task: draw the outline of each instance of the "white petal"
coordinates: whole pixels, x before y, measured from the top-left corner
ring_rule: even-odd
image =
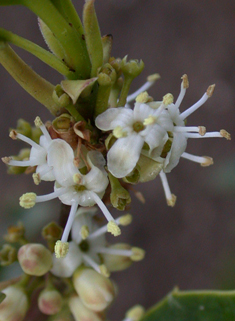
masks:
[[[180,126],[185,126],[184,122],[180,117],[180,112],[178,107],[173,104],[169,104],[171,105],[168,105],[168,111],[170,116],[172,120],[175,124],[175,125]]]
[[[145,119],[154,114],[154,110],[146,104],[141,104],[137,102],[136,104],[135,102],[134,113],[134,119],[135,123],[137,121],[143,122]]]
[[[69,242],[69,251],[65,258],[56,258],[54,254],[53,257],[53,266],[51,270],[51,273],[59,277],[71,277],[75,270],[82,262],[82,257],[78,248],[77,244],[73,242]]]
[[[139,158],[141,150],[144,144],[144,140],[141,136],[134,132],[127,137],[119,138],[111,148],[108,153],[107,157],[108,167],[109,170],[115,177],[120,178],[124,177],[130,173],[134,168]]]
[[[151,126],[149,131],[145,138],[144,137],[145,142],[149,145],[150,149],[150,154],[152,150],[160,145],[164,145],[168,138],[168,136],[166,130],[159,125],[158,124],[154,124],[156,125]],[[140,133],[141,135],[141,132]]]
[[[40,175],[40,179],[46,181],[54,181],[55,179],[55,178],[53,174],[53,172],[50,166],[49,167],[47,163],[40,165],[37,166],[36,173],[38,173]],[[44,173],[46,174],[43,174]]]
[[[164,172],[168,173],[169,172],[179,163],[179,160],[181,156],[185,150],[187,146],[187,138],[181,133],[174,133],[174,135],[171,149],[167,156],[165,160],[164,167]]]
[[[100,170],[96,167],[93,167],[88,174],[84,176],[83,181],[83,185],[88,189],[86,190],[90,190],[96,193],[99,193],[104,192],[108,185],[109,181],[106,175]]]
[[[133,111],[129,109],[127,109],[123,107],[119,107],[117,108],[111,108],[107,110],[103,113],[98,116],[95,121],[96,126],[100,129],[106,131],[113,129],[117,126],[122,126],[122,123],[118,124],[123,120],[124,124],[129,124],[133,119]]]
[[[61,139],[57,139],[53,140],[50,146],[48,151],[48,155],[47,159],[48,165],[53,167],[53,173],[57,182],[62,186],[70,186],[74,184],[73,179],[73,175],[79,172],[78,171],[73,162],[74,158],[74,154],[72,149],[70,145],[63,140]]]
[[[38,145],[38,147],[37,148],[33,147],[31,148],[30,155],[29,159],[35,163],[35,164],[40,165],[45,164],[47,161],[47,151],[42,147]]]

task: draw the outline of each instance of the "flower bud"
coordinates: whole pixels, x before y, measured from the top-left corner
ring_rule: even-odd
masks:
[[[144,63],[141,59],[140,61],[132,59],[132,60],[127,61],[127,56],[125,56],[122,61],[121,63],[121,67],[124,75],[127,76],[132,77],[133,79],[139,75],[142,71],[144,67]]]
[[[51,269],[52,265],[52,255],[48,249],[44,246],[40,244],[26,244],[19,249],[18,254],[18,259],[21,266],[21,267],[26,274],[37,276],[41,276],[48,272]]]
[[[16,249],[12,246],[8,244],[4,244],[1,251],[0,252],[0,263],[2,266],[6,266],[11,264],[16,261],[17,257],[17,253]]]
[[[132,263],[132,261],[130,257],[128,256],[118,255],[108,254],[104,253],[106,254],[102,254],[103,260],[104,258],[104,263],[107,268],[110,272],[119,271],[123,270],[129,267]],[[120,250],[131,250],[131,246],[127,244],[121,243],[117,243],[119,244],[115,244],[108,247],[109,249]]]
[[[50,286],[46,288],[39,294],[38,300],[38,304],[39,310],[43,313],[47,315],[53,315],[57,313],[61,310],[63,301],[61,294],[53,287],[50,287]]]
[[[114,287],[111,281],[107,278],[95,271],[91,269],[83,268],[78,268],[74,274],[73,279],[73,284],[82,302],[85,306],[93,311],[97,312],[102,311],[107,308],[114,298],[115,294]]]
[[[7,234],[5,235],[4,236],[4,240],[10,243],[15,243],[21,241],[23,238],[24,240],[25,231],[24,224],[23,226],[22,222],[18,222],[17,225],[13,226],[9,226],[7,230]]]
[[[76,321],[101,321],[102,319],[98,314],[93,311],[89,309],[82,303],[81,299],[77,296],[74,296],[69,299],[69,306],[74,318],[75,318]]]
[[[15,286],[10,286],[1,291],[6,295],[6,298],[1,302],[0,307],[0,320],[3,321],[22,321],[24,318],[28,309],[29,305],[28,299],[24,291],[21,287]]]

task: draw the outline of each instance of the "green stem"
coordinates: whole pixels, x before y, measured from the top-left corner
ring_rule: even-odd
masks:
[[[84,121],[86,123],[85,119],[80,115],[76,108],[73,104],[71,104],[65,107],[73,117],[77,123],[79,121]]]
[[[32,96],[38,101],[46,107],[53,115],[57,115],[60,109],[61,108],[57,106],[52,98],[52,94],[54,89],[53,85],[40,76],[27,65],[14,51],[10,46],[0,41],[0,62],[3,66],[18,83]]]
[[[133,79],[129,77],[125,77],[124,80],[123,85],[120,96],[118,103],[118,107],[124,107],[126,103],[126,101],[130,88],[131,84],[133,80]]]
[[[68,67],[59,59],[51,53],[48,51],[42,48],[36,44],[13,33],[2,28],[0,28],[0,39],[4,41],[9,42],[29,52],[51,67],[57,71],[61,74],[70,79],[71,79],[72,75],[74,78],[74,73],[70,71]]]
[[[95,110],[95,117],[96,117],[100,114],[104,112],[108,107],[109,98],[112,86],[99,86],[98,92],[97,95]]]

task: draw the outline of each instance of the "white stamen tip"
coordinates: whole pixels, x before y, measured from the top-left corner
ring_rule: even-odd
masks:
[[[115,127],[113,131],[113,135],[118,139],[119,138],[126,137],[127,135],[128,134],[124,131],[123,130],[121,126],[116,126],[118,127]]]
[[[103,264],[99,266],[100,273],[104,276],[108,278],[110,275],[110,273],[106,266]]]
[[[220,130],[220,132],[221,136],[227,139],[227,140],[231,140],[231,135],[225,130],[224,129]]]
[[[59,240],[58,240],[55,245],[54,250],[56,258],[64,258],[67,254],[69,250],[69,243],[67,242],[63,242]]]
[[[145,312],[145,309],[140,305],[136,305],[130,309],[126,312],[126,318],[131,319],[133,321],[139,321],[143,316]]]
[[[212,96],[215,88],[215,84],[214,84],[210,86],[209,86],[206,92],[207,96],[210,97]]]
[[[204,160],[205,161],[201,163],[202,168],[203,167],[206,167],[212,165],[213,165],[214,161],[213,163],[213,158],[212,158],[208,156],[203,156]]]
[[[19,200],[20,202],[19,201],[20,206],[26,209],[32,208],[35,205],[36,201],[36,194],[31,192],[32,193],[27,193],[22,195]]]
[[[40,174],[38,173],[34,173],[32,176],[33,180],[35,184],[35,185],[39,185],[39,184],[41,181]]]
[[[84,240],[89,236],[89,229],[87,225],[83,225],[81,228],[80,233],[81,238]]]
[[[139,261],[143,259],[144,259],[145,255],[145,251],[143,249],[136,247],[134,247],[130,250],[132,251],[132,255],[130,257],[132,261]]]
[[[8,165],[12,159],[11,157],[5,157],[1,158],[2,162]]]
[[[36,127],[39,128],[43,125],[43,123],[40,118],[41,117],[37,116],[34,121]]]
[[[82,182],[82,175],[79,173],[77,173],[73,175],[73,179],[74,183],[80,185]]]
[[[174,194],[171,194],[171,198],[169,199],[167,199],[167,205],[173,207],[174,207],[176,202],[177,198]]]
[[[148,93],[146,92],[148,91],[145,91],[141,93],[136,97],[136,102],[140,103],[144,103],[148,102],[150,97]]]
[[[132,221],[133,218],[131,214],[127,214],[122,216],[121,216],[118,221],[119,221],[119,224],[123,226],[125,226],[129,225]]]
[[[117,224],[113,221],[109,221],[107,225],[107,231],[111,233],[111,234],[115,236],[119,236],[121,233],[121,231]]]
[[[169,93],[167,94],[163,97],[163,103],[164,105],[168,105],[172,103],[173,103],[174,99],[173,95]]]
[[[189,83],[187,74],[185,74],[181,77],[182,81],[182,84],[184,89],[187,89],[189,87]]]
[[[204,136],[206,133],[206,127],[202,126],[198,126],[199,130],[199,134],[202,136]]]
[[[17,138],[17,132],[15,130],[11,130],[9,134],[9,137],[13,139],[14,140],[18,139]]]
[[[150,115],[148,118],[144,119],[143,125],[148,126],[146,125],[151,125],[155,123],[156,119],[154,116]]]
[[[150,82],[154,82],[162,77],[160,75],[159,73],[155,73],[155,74],[150,75],[147,77],[147,81]]]

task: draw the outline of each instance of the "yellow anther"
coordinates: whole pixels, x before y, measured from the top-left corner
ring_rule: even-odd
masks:
[[[167,199],[167,205],[173,207],[174,207],[176,202],[177,198],[174,194],[171,194],[171,199]]]
[[[63,242],[59,240],[58,240],[55,245],[54,250],[56,258],[64,258],[67,254],[69,250],[69,243],[67,242]]]
[[[122,216],[119,218],[119,224],[123,226],[126,226],[130,224],[131,223],[133,218],[131,214],[127,214]]]
[[[147,78],[147,81],[150,82],[154,82],[159,79],[161,78],[160,74],[156,73],[151,75],[150,74]]]
[[[82,182],[82,175],[79,173],[77,173],[73,175],[73,179],[74,183],[80,185]]]
[[[2,163],[9,164],[9,162],[13,159],[10,157],[4,157],[0,159],[4,162]]]
[[[102,275],[108,278],[110,275],[110,273],[106,266],[103,264],[99,266],[100,272]]]
[[[214,161],[213,163],[213,158],[207,156],[203,156],[204,160],[203,164],[202,162],[201,165],[202,167],[206,167],[212,165],[213,165]]]
[[[167,94],[163,97],[163,103],[164,105],[168,105],[172,103],[173,103],[174,99],[173,95],[169,93]]]
[[[130,257],[132,261],[138,261],[142,260],[145,256],[145,251],[143,249],[136,247],[134,247],[130,250],[132,250],[132,255]]]
[[[34,121],[36,127],[39,128],[43,125],[43,123],[40,118],[41,117],[37,116]]]
[[[35,184],[36,185],[40,185],[38,184],[42,181],[41,180],[39,173],[34,173],[32,176],[33,180]]]
[[[151,114],[148,118],[144,119],[144,122],[143,123],[145,126],[154,124],[156,120],[157,119],[153,116]]]
[[[17,138],[17,132],[15,130],[11,130],[9,134],[9,137],[13,139],[14,140],[18,139]]]
[[[231,140],[231,135],[225,130],[224,129],[220,130],[220,132],[221,136],[227,139],[227,140]]]
[[[141,93],[136,97],[136,102],[141,103],[147,103],[149,101],[149,97],[150,97],[148,93],[146,92],[148,91],[145,91]]]
[[[32,193],[27,193],[22,195],[19,200],[20,202],[19,201],[20,206],[26,209],[32,208],[35,205],[36,201],[36,194],[31,192]]]
[[[120,126],[116,126],[118,127],[115,127],[113,131],[113,135],[117,138],[127,137],[125,136],[127,136],[127,132],[123,131],[122,127]]]
[[[85,240],[89,235],[89,229],[87,225],[83,225],[80,230],[80,234],[82,239]]]
[[[111,234],[115,236],[119,236],[121,233],[121,231],[117,224],[113,221],[109,221],[107,225],[107,231],[111,233]]]
[[[206,127],[202,126],[198,126],[199,130],[199,134],[202,136],[204,136],[206,133]]]
[[[126,312],[126,318],[131,319],[133,321],[139,321],[143,316],[145,312],[145,309],[140,305],[136,305],[130,309]]]
[[[187,74],[184,74],[181,78],[182,80],[183,88],[186,89],[189,87],[189,83]]]
[[[210,86],[209,86],[206,92],[206,94],[209,96],[207,97],[211,97],[213,93],[215,88],[215,84],[214,84]]]

